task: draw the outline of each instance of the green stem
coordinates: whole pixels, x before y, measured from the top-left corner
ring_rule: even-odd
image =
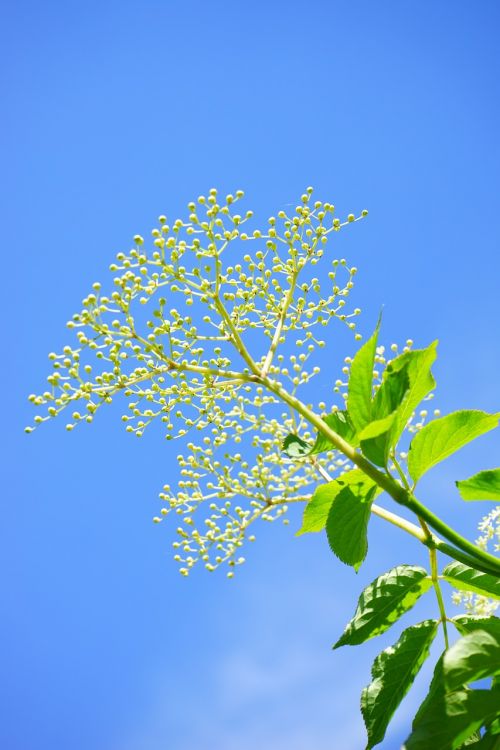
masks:
[[[424,505],[417,500],[415,496],[388,474],[384,474],[327,425],[323,420],[303,403],[289,393],[277,382],[269,378],[262,378],[263,384],[286,403],[294,408],[339,450],[367,475],[371,478],[398,503],[411,510],[454,545],[476,561],[495,571],[495,575],[500,576],[500,560],[494,556],[477,547],[451,528]]]
[[[460,550],[440,540],[436,545],[436,549],[440,552],[468,566],[476,569],[493,576],[498,576],[497,570],[486,564],[479,562]]]
[[[500,576],[500,560],[496,557],[486,552],[467,540],[454,530],[438,517],[429,509],[417,500],[414,495],[409,493],[403,504],[425,520],[429,525],[471,558],[488,566],[495,576]]]
[[[214,304],[217,310],[226,324],[230,335],[237,350],[244,360],[251,372],[257,375],[260,375],[259,371],[255,362],[246,348],[228,312],[218,296],[214,296]]]
[[[297,269],[293,274],[288,292],[283,303],[279,318],[268,353],[267,353],[261,372],[262,377],[266,377],[269,371],[274,355],[279,343],[287,312],[291,303],[292,303],[299,271]]]
[[[411,535],[427,546],[433,545],[439,541],[435,538],[430,539],[428,534],[410,521],[372,502],[371,508],[371,512],[375,515],[387,521],[393,525],[403,530]],[[310,458],[311,462],[315,467],[320,475],[328,482],[334,481],[327,471],[317,461],[314,456]]]
[[[449,649],[449,644],[447,628],[447,618],[445,610],[444,603],[440,586],[437,563],[437,557],[436,550],[431,548],[429,551],[430,562],[431,566],[431,576],[436,595],[437,600],[440,613],[440,619],[442,624],[445,643],[445,648]]]

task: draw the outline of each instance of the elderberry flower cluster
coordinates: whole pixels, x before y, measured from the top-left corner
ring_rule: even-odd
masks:
[[[244,559],[237,555],[251,523],[258,518],[271,521],[282,517],[291,501],[309,499],[314,469],[309,461],[294,465],[281,455],[282,438],[292,429],[310,437],[305,425],[293,414],[281,414],[282,404],[265,386],[278,383],[294,394],[320,372],[313,362],[315,350],[325,345],[318,332],[335,319],[361,337],[355,330],[359,307],[349,312],[346,307],[357,269],[344,260],[323,258],[330,235],[367,214],[337,218],[333,204],[312,200],[312,188],[308,188],[293,212],[280,211],[263,229],[251,229],[252,211],[237,213],[244,192],[239,190],[220,201],[216,189],[188,204],[188,216],[171,222],[161,215],[148,243],[138,234],[130,251],[118,253],[110,269],[114,276],[111,291],[104,291],[97,281],[82,302],[82,308],[66,325],[75,333],[77,342],[49,355],[52,366],[45,392],[28,398],[40,410],[27,432],[48,419],[70,413],[65,427],[70,432],[81,422],[91,423],[100,407],[122,394],[128,402],[122,419],[127,431],[140,438],[152,422],[161,422],[167,440],[199,433],[201,438],[178,457],[182,478],[175,492],[166,484],[161,495],[164,506],[156,522],[173,511],[181,522],[174,548],[184,576],[198,559],[210,570],[226,560],[231,567]],[[343,471],[347,462],[333,451],[326,455],[325,466],[331,471]],[[322,259],[329,267],[318,273],[315,268]],[[202,518],[196,512],[201,504],[208,510]],[[289,354],[278,351],[287,342]]]

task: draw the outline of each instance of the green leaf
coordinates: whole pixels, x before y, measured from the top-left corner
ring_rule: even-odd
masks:
[[[396,411],[387,416],[370,423],[359,433],[359,437],[362,451],[367,458],[379,466],[385,467],[387,464],[389,452],[392,446],[391,435],[396,416]]]
[[[379,466],[386,467],[390,451],[398,441],[414,409],[425,395],[434,388],[435,382],[430,371],[430,367],[436,356],[436,342],[427,349],[407,352],[397,358],[387,366],[382,383],[373,400],[371,414],[371,422],[363,428],[359,435],[362,451],[367,458]]]
[[[323,418],[323,421],[334,431],[354,447],[357,447],[358,443],[356,439],[356,431],[347,410],[337,410]],[[319,432],[310,454],[317,454],[331,449],[336,447],[323,435]]]
[[[484,678],[500,674],[500,641],[491,633],[477,629],[461,638],[449,649],[443,654],[443,678],[446,691],[451,692],[459,689],[463,686]]]
[[[471,747],[473,749],[478,747],[478,743],[481,739],[480,730],[476,730],[460,747],[460,750],[467,747],[470,750]]]
[[[305,533],[322,531],[325,528],[329,512],[333,502],[342,489],[350,485],[360,485],[366,489],[360,491],[368,492],[368,490],[375,486],[373,481],[368,477],[360,469],[354,469],[327,483],[318,485],[314,492],[312,497],[305,508],[303,516],[302,525],[296,535],[299,536]],[[377,487],[377,493],[382,491]]]
[[[454,562],[445,567],[442,573],[442,577],[457,589],[469,591],[482,595],[500,599],[500,579],[494,576],[476,570],[459,562]]]
[[[436,350],[438,341],[434,341],[425,349],[406,352],[394,359],[387,367],[387,373],[406,369],[409,384],[398,412],[397,420],[394,429],[393,439],[395,443],[398,441],[414,411],[423,399],[435,388],[436,384],[430,369],[436,358],[437,354]]]
[[[372,420],[372,396],[374,363],[380,324],[379,318],[375,331],[371,337],[358,351],[354,357],[351,366],[348,387],[347,407],[352,421],[358,432]]]
[[[384,374],[383,380],[374,397],[372,409],[372,420],[379,420],[393,413],[401,404],[410,384],[408,373],[408,363],[407,361],[401,369],[393,369],[389,364]]]
[[[433,700],[427,703],[424,711],[418,712],[411,735],[403,746],[403,750],[456,750],[477,730],[485,723],[494,719],[500,710],[500,699],[493,691],[481,690],[460,690],[451,693],[437,692]]]
[[[388,725],[395,711],[411,686],[417,674],[428,655],[431,644],[437,631],[438,622],[434,620],[427,620],[405,630],[395,645],[386,649],[376,657],[372,669],[372,683],[363,689],[361,697],[361,708],[368,735],[368,750],[383,740]]]
[[[451,619],[453,623],[461,635],[465,635],[479,629],[489,633],[500,640],[500,618],[492,615],[487,617],[483,616],[465,615],[458,615]]]
[[[472,690],[465,688],[466,684],[499,672],[500,662],[498,651],[500,645],[497,638],[482,630],[476,630],[458,641],[442,655],[436,666],[428,695],[420,707],[413,722],[413,731],[403,748],[407,750],[425,750],[436,747],[442,750],[456,750],[474,734],[483,725],[492,722],[500,713],[500,692],[496,690]]]
[[[333,647],[337,648],[344,645],[356,645],[364,642],[388,630],[391,625],[413,606],[420,597],[424,593],[432,586],[432,581],[424,568],[416,566],[400,565],[380,576],[364,589],[359,599],[355,613],[353,617],[346,627],[343,634]]]
[[[487,723],[486,726],[487,731],[485,737],[495,737],[498,743],[497,750],[500,750],[500,711],[498,715],[492,721]],[[491,688],[492,691],[496,691],[500,696],[500,678],[498,675],[493,678]]]
[[[311,446],[305,441],[295,434],[288,434],[283,442],[282,449],[290,458],[298,458],[306,456],[311,453]]]
[[[474,500],[491,500],[500,502],[500,468],[485,470],[478,473],[466,480],[460,480],[455,483],[462,498],[467,501]]]
[[[315,442],[312,446],[297,435],[293,434],[288,435],[284,440],[282,448],[285,453],[291,458],[300,458],[321,453],[335,448],[334,444],[330,441],[318,431]],[[359,443],[356,437],[356,432],[347,411],[345,410],[338,410],[323,418],[323,421],[340,436],[354,447],[358,447]]]
[[[499,414],[489,414],[481,411],[471,410],[458,411],[431,422],[418,432],[412,441],[408,458],[408,466],[409,472],[414,481],[418,480],[425,472],[472,440],[497,426],[499,418]]]
[[[365,483],[347,485],[336,495],[329,511],[326,526],[327,537],[331,549],[339,558],[343,562],[354,567],[357,572],[366,556],[368,547],[367,536],[367,527],[371,512],[371,506],[376,494],[376,486],[369,486]]]
[[[469,742],[464,743],[461,747],[467,748],[467,750],[500,750],[500,739],[498,736],[492,735],[487,732],[484,736],[477,741]],[[478,733],[473,736],[475,740]]]

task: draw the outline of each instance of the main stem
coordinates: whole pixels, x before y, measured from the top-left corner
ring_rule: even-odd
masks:
[[[421,529],[397,515],[376,505],[372,506],[372,512],[411,534],[429,548],[435,548],[447,555],[469,566],[495,576],[500,576],[500,560],[475,546],[451,528],[415,498],[413,494],[395,481],[391,476],[380,471],[332,429],[316,414],[304,404],[285,390],[275,380],[261,376],[256,365],[240,339],[241,344],[240,353],[245,352],[244,360],[248,362],[252,374],[212,369],[207,367],[191,365],[186,362],[177,363],[159,353],[160,358],[167,362],[169,369],[177,369],[214,377],[230,378],[236,382],[261,383],[288,405],[300,414],[339,450],[365,473],[369,476],[397,502],[415,513],[422,525]],[[455,546],[451,546],[434,535],[428,535],[426,527],[426,522]]]
[[[451,528],[424,505],[418,501],[414,495],[402,486],[389,474],[384,474],[327,425],[322,419],[298,399],[290,394],[277,382],[266,377],[261,379],[265,386],[300,414],[360,469],[371,478],[398,503],[411,510],[434,529],[468,556],[469,560],[474,560],[475,567],[496,576],[500,576],[500,560],[494,556],[477,547]],[[432,538],[432,544],[438,548],[443,546]],[[450,547],[445,545],[446,549],[441,550],[450,555]],[[427,540],[427,546],[431,545],[431,540]]]

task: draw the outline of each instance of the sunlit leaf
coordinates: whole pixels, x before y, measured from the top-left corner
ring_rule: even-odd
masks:
[[[493,635],[500,640],[500,618],[492,615],[488,616],[470,615],[459,615],[452,618],[452,621],[461,635],[465,635],[479,629],[487,632]]]
[[[428,694],[415,716],[412,733],[404,745],[404,750],[427,750],[432,747],[442,750],[458,750],[480,727],[493,721],[500,714],[500,691],[493,689],[489,691],[468,689],[466,685],[479,679],[497,674],[500,670],[499,643],[497,638],[482,630],[477,630],[460,639],[449,649],[445,651],[436,666]]]
[[[357,485],[365,488],[359,492],[366,492],[375,487],[375,483],[359,469],[355,469],[343,474],[331,482],[320,484],[317,486],[311,499],[305,508],[301,527],[297,534],[300,535],[305,533],[322,531],[326,526],[328,515],[333,502],[341,490],[350,485]],[[381,492],[378,488],[376,492]]]
[[[386,369],[382,382],[373,399],[372,412],[372,420],[379,420],[393,413],[401,404],[409,387],[410,383],[408,373],[408,362],[400,369],[393,368],[390,364]]]
[[[359,431],[372,420],[372,405],[373,371],[380,323],[380,319],[372,336],[358,351],[354,357],[351,365],[348,386],[347,406],[350,417],[357,431]]]
[[[408,469],[411,476],[415,482],[429,469],[475,438],[496,427],[499,419],[498,414],[489,414],[481,411],[471,410],[462,410],[432,421],[416,434],[412,441],[408,458]]]
[[[409,383],[398,411],[397,421],[394,427],[393,440],[397,442],[416,408],[427,395],[435,388],[436,384],[430,369],[436,358],[437,341],[434,341],[425,349],[406,352],[394,359],[387,367],[388,373],[405,369]]]
[[[396,416],[396,411],[387,416],[372,422],[365,427],[359,434],[360,443],[362,451],[367,458],[379,466],[385,467],[387,464],[389,453],[392,446],[391,435]]]
[[[360,596],[354,616],[346,627],[344,633],[336,643],[334,649],[343,645],[356,645],[384,632],[407,611],[411,609],[420,596],[432,586],[432,581],[423,567],[404,565],[399,565],[379,577],[366,587]]]
[[[471,591],[478,594],[495,598],[500,599],[500,579],[494,576],[476,570],[459,562],[453,562],[444,568],[442,574],[443,578],[449,582],[455,588],[460,590]]]
[[[500,468],[481,471],[468,479],[456,481],[456,485],[462,498],[467,501],[474,500],[492,500],[500,503]]]
[[[469,737],[485,723],[494,719],[500,710],[500,699],[494,692],[485,690],[464,690],[448,693],[439,693],[419,716],[418,721],[414,722],[412,733],[403,746],[403,750],[454,750],[458,750]]]
[[[372,682],[363,690],[361,698],[361,708],[368,735],[367,750],[383,740],[388,725],[395,711],[408,691],[427,656],[432,642],[436,634],[438,622],[434,620],[427,620],[405,630],[395,645],[386,649],[376,657],[372,669]]]
[[[443,656],[443,676],[446,691],[453,691],[478,680],[500,674],[500,640],[491,633],[480,629],[476,629],[459,639]]]

